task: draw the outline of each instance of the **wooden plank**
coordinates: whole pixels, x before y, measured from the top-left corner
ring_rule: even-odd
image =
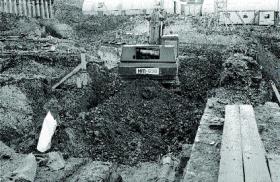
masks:
[[[70,78],[74,75],[81,70],[81,65],[78,65],[76,68],[64,77],[56,84],[51,88],[54,90],[64,82]]]
[[[272,81],[271,80],[271,84],[274,92],[279,103],[280,105],[280,95],[278,90],[274,82]]]
[[[243,168],[242,156],[241,139],[241,135],[239,111],[239,106],[237,105],[226,105],[225,119],[222,142],[221,153],[221,157],[219,175],[218,181],[221,182],[242,182],[244,181]]]
[[[270,172],[272,181],[275,182],[280,182],[280,155],[268,155],[268,160]]]
[[[264,147],[261,140],[260,135],[259,135],[253,108],[251,105],[241,105],[240,108],[241,129],[242,145],[243,160],[245,181],[248,182],[271,182],[270,174],[268,168],[266,161]]]

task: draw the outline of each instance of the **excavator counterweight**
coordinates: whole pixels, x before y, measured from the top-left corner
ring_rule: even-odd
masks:
[[[150,24],[149,31],[149,45],[124,45],[122,48],[121,60],[118,68],[120,77],[124,80],[129,80],[142,78],[147,77],[151,79],[158,80],[164,83],[178,83],[178,48],[179,40],[178,35],[163,35],[164,25],[164,17],[161,13],[159,9],[155,9],[151,16],[147,18]]]

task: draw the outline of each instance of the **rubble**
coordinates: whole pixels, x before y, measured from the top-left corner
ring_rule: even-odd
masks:
[[[146,79],[129,82],[121,81],[117,73],[117,68],[122,44],[140,44],[147,43],[148,24],[143,16],[128,17],[124,16],[93,16],[83,15],[80,8],[66,5],[62,2],[55,7],[55,19],[50,21],[16,16],[0,12],[1,25],[0,54],[0,141],[0,163],[4,170],[0,172],[0,182],[5,175],[14,173],[14,177],[22,177],[30,181],[86,181],[90,180],[119,181],[165,181],[166,176],[180,180],[189,159],[198,126],[207,98],[214,97],[220,98],[218,102],[233,103],[244,103],[259,105],[271,100],[270,89],[260,67],[255,61],[258,50],[253,37],[248,38],[245,33],[236,29],[230,32],[222,28],[218,29],[207,26],[208,20],[193,20],[198,23],[194,27],[188,18],[169,17],[165,33],[178,33],[180,38],[179,53],[180,65],[179,69],[180,91],[175,91],[155,81]],[[50,151],[49,154],[35,154],[38,163],[36,175],[34,178],[34,156],[29,156],[32,171],[30,176],[26,175],[25,166],[18,166],[27,156],[21,153],[37,152],[36,148],[45,115],[50,111],[58,124],[53,135],[51,146],[49,141],[40,152]],[[89,61],[83,73],[77,73],[53,89],[51,88],[80,64],[80,53],[86,53]],[[209,127],[218,132],[222,130],[223,119],[214,117]],[[159,159],[170,152],[180,160],[169,158],[159,165]],[[220,114],[224,114],[223,107],[217,108],[214,104],[208,106]],[[209,139],[208,145],[218,148],[219,142]],[[280,43],[276,41],[273,47],[266,47],[277,52]],[[87,80],[86,84],[82,84],[83,77]],[[273,115],[273,122],[277,120],[277,116]],[[264,134],[267,127],[262,126]],[[276,145],[272,146],[268,144],[274,151]],[[41,161],[40,155],[46,157]],[[277,143],[276,138],[272,143]]]
[[[81,168],[79,173],[76,175],[72,176],[70,181],[72,182],[79,181],[109,181],[110,177],[112,174],[112,169],[114,169],[113,164],[107,162],[93,161],[89,163]],[[121,179],[117,177],[110,181],[114,182],[118,182],[122,181]]]
[[[64,160],[62,155],[58,152],[52,152],[48,153],[48,161],[46,165],[51,169],[49,170],[55,171],[63,169],[65,167],[65,163],[66,163]]]
[[[6,145],[1,141],[0,142],[0,157],[1,161],[3,159],[13,159],[14,155],[16,154],[14,150]]]
[[[50,34],[51,36],[59,38],[68,39],[74,36],[74,31],[71,26],[70,26],[66,24],[61,24],[57,23],[55,24],[51,24],[46,27],[46,32]]]
[[[245,56],[241,54],[234,54],[233,56],[228,58],[223,64],[224,70],[221,74],[221,78],[220,83],[221,86],[228,85],[242,86],[249,87],[259,86],[259,85],[262,80],[262,74],[260,68],[260,67],[256,61],[251,57]]]
[[[0,140],[4,142],[9,142],[14,139],[24,136],[29,133],[33,131],[34,127],[33,120],[33,109],[28,98],[22,91],[20,88],[14,85],[9,85],[0,88]]]
[[[6,178],[11,181],[21,181],[34,182],[35,180],[37,168],[37,164],[35,156],[32,154],[30,154],[26,156],[18,167],[15,171],[13,171],[11,175],[7,177]]]

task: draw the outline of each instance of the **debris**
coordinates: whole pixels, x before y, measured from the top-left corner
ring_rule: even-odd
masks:
[[[54,152],[50,152],[52,153],[48,153],[48,159],[49,157],[47,164],[47,165],[51,170],[56,171],[64,168],[65,166],[65,160],[64,160],[62,155],[60,154],[62,153]]]
[[[123,84],[123,88],[111,98],[91,111],[87,117],[88,119],[84,128],[89,139],[95,147],[91,147],[92,156],[99,160],[110,160],[110,158],[117,159],[118,162],[128,164],[136,163],[140,161],[157,161],[159,155],[168,153],[169,146],[172,152],[178,152],[182,147],[180,142],[187,140],[191,141],[195,132],[193,129],[200,119],[201,113],[197,106],[190,101],[175,94],[171,91],[162,87],[158,82],[150,80],[143,79],[133,81],[130,83]],[[133,160],[126,160],[130,158]]]
[[[7,85],[9,86],[4,86],[0,88],[0,137],[3,142],[8,144],[14,139],[20,138],[20,137],[24,136],[32,131],[33,123],[32,118],[33,120],[33,110],[26,95],[22,92],[21,88],[14,85]]]
[[[32,154],[27,155],[23,160],[21,164],[19,164],[19,167],[7,178],[14,181],[21,181],[34,182],[35,180],[37,168],[37,164],[35,156],[31,153]]]
[[[57,126],[57,122],[53,117],[51,113],[52,112],[48,112],[48,113],[44,120],[41,131],[37,147],[37,150],[41,152],[45,152],[51,148],[51,142],[52,138]]]
[[[175,177],[175,172],[176,164],[174,160],[171,155],[172,154],[169,154],[165,156],[161,159],[161,162],[158,174],[156,181],[159,182],[173,182]]]
[[[71,26],[70,26],[66,24],[53,23],[51,24],[46,26],[46,32],[50,34],[51,36],[59,38],[69,38],[73,37],[74,32]]]
[[[114,165],[111,164],[113,163],[105,162],[93,161],[89,163],[81,168],[80,169],[78,173],[72,176],[70,182],[81,181],[109,181],[109,179],[113,179],[112,180],[112,182],[117,182],[121,181],[120,177],[116,174],[114,173],[115,169]],[[110,176],[113,174],[115,175],[110,178]]]
[[[274,82],[272,81],[271,80],[271,84],[274,92],[279,104],[280,104],[280,95],[278,90]]]
[[[221,74],[220,84],[221,86],[230,85],[245,87],[258,87],[260,84],[262,80],[262,74],[259,66],[256,61],[251,57],[246,56],[242,54],[234,54],[234,55],[228,58],[223,65],[224,69],[224,70]]]
[[[12,159],[15,154],[15,151],[11,148],[6,145],[1,141],[0,142],[0,160],[3,159]]]
[[[214,141],[210,142],[210,145],[215,145],[215,143],[217,142]]]

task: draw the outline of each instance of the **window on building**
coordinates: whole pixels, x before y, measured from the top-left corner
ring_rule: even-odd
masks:
[[[265,14],[264,18],[267,19],[271,18],[270,17],[270,14]]]

